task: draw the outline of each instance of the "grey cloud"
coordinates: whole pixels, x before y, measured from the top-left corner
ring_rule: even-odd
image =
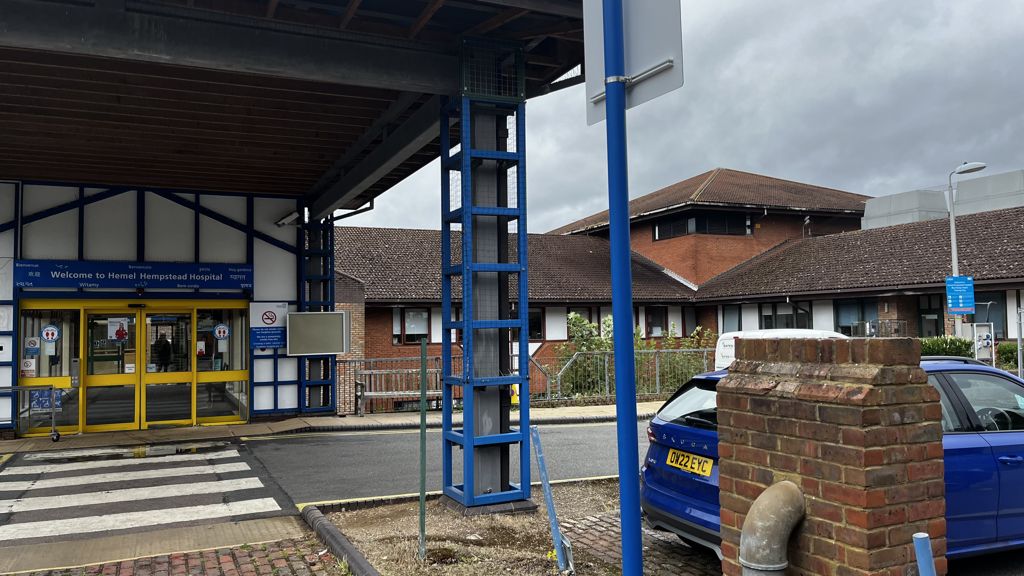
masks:
[[[989,173],[1024,168],[1020,139],[1024,125],[1024,76],[1019,71],[1024,59],[1024,2],[915,0],[838,2],[708,0],[683,3],[686,84],[682,89],[629,112],[630,192],[633,198],[720,165],[873,195],[944,184],[946,174],[962,160],[988,161]],[[607,207],[604,124],[586,127],[582,86],[532,100],[527,106],[529,223],[531,231],[545,231]],[[346,221],[351,224],[435,228],[439,221],[439,176],[435,162],[378,199],[375,212]]]

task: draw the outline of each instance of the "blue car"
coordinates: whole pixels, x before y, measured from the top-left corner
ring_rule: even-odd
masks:
[[[925,357],[920,364],[941,396],[946,493],[947,557],[954,558],[1024,546],[1024,438],[1024,381],[1009,373],[966,359]],[[683,540],[713,548],[720,556],[716,385],[728,373],[723,370],[699,375],[684,385],[662,406],[648,428],[649,449],[641,469],[641,504],[647,523],[654,528],[674,532]]]

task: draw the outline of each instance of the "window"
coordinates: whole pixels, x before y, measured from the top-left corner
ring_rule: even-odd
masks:
[[[751,234],[747,215],[742,213],[726,212],[691,212],[685,214],[663,219],[655,223],[653,227],[654,240],[660,240],[692,234],[739,235],[747,235]]]
[[[738,305],[723,305],[723,326],[721,332],[728,332],[741,330],[742,323],[741,318],[741,307]]]
[[[945,334],[944,322],[943,297],[941,294],[932,294],[930,295],[921,295],[918,300],[920,335],[922,337],[931,337]]]
[[[243,370],[248,368],[248,350],[245,344],[247,332],[247,314],[245,310],[216,309],[199,309],[196,313],[197,342],[204,342],[205,354],[197,359],[197,371],[220,371]],[[225,335],[224,330],[225,325],[227,330]]]
[[[975,297],[975,307],[976,313],[972,315],[967,315],[963,318],[965,323],[993,323],[995,338],[999,340],[1006,339],[1007,335],[1006,326],[1006,292],[976,292]]]
[[[698,427],[713,429],[717,429],[717,415],[716,392],[717,381],[704,379],[693,379],[678,390],[665,404],[658,412],[658,417],[665,421],[675,423]]]
[[[568,307],[568,313],[570,314],[574,313],[578,315],[585,320],[589,322],[593,322],[591,309],[588,307]]]
[[[851,337],[859,329],[858,325],[878,320],[877,299],[870,299],[856,299],[836,300],[835,305],[835,310],[837,331]]]
[[[529,337],[530,340],[544,340],[544,314],[542,308],[534,308],[532,307],[528,309]]]
[[[943,432],[961,432],[968,431],[955,412],[945,391],[938,381],[935,375],[930,374],[927,381],[939,392],[942,411],[942,419],[941,423]]]
[[[765,303],[759,305],[759,328],[764,329],[790,329],[794,328],[807,329],[812,328],[811,311],[811,302],[783,302],[781,303]],[[739,307],[736,305],[736,314],[739,315]]]
[[[21,338],[20,346],[22,363],[21,371],[22,377],[64,377],[77,376],[80,337],[79,330],[79,310],[22,310],[21,315]],[[30,342],[35,347],[26,347]]]
[[[982,426],[987,431],[1015,431],[1024,430],[1024,387],[1011,380],[993,374],[970,372],[949,372],[945,375],[960,390]]]
[[[529,340],[544,340],[545,336],[545,332],[544,309],[540,307],[530,307],[528,310],[528,334]],[[515,319],[519,318],[517,308],[513,302],[510,308],[510,319]],[[511,336],[513,340],[518,339],[518,334],[517,330],[513,330]]]
[[[429,339],[430,312],[428,308],[403,308],[396,311],[393,327],[393,344],[415,344]]]
[[[645,307],[646,321],[646,337],[662,337],[666,335],[668,331],[667,312],[667,307],[661,306],[650,306]]]

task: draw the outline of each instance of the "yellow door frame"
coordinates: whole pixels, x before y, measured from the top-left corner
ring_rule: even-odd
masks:
[[[196,335],[196,309],[174,307],[169,309],[151,310],[143,310],[141,316],[147,335],[142,336],[145,347],[145,353],[139,380],[140,392],[140,420],[142,429],[148,429],[151,424],[184,426],[196,424],[196,378],[197,366],[195,349]],[[189,342],[185,349],[189,357],[189,372],[148,372],[149,358],[148,328],[147,317],[159,314],[188,314],[190,319]],[[155,420],[150,422],[146,417],[148,385],[173,384],[186,383],[185,377],[186,373],[190,391],[190,416],[186,419],[164,420]]]
[[[231,424],[247,421],[251,402],[250,370],[199,371],[196,357],[197,323],[199,310],[246,310],[249,302],[241,300],[170,299],[164,300],[123,300],[27,299],[20,300],[19,310],[77,310],[79,315],[79,380],[78,384],[79,404],[78,425],[57,427],[62,434],[119,430],[147,429],[151,423],[145,420],[145,384],[182,382],[181,375],[187,374],[191,383],[191,418],[187,420],[157,421],[152,423],[188,426]],[[88,314],[116,314],[136,317],[136,368],[134,374],[88,375]],[[145,316],[160,313],[191,313],[190,372],[148,374],[146,370],[149,350],[146,341]],[[107,387],[131,384],[135,386],[135,417],[132,423],[85,426],[88,387]],[[199,418],[197,412],[198,384],[245,381],[247,401],[246,411],[238,416],[223,416]],[[19,378],[19,386],[52,386],[57,389],[70,389],[75,387],[70,376]],[[49,435],[49,428],[35,428],[27,431],[24,436]],[[20,358],[21,346],[16,342],[15,355]]]
[[[140,410],[139,369],[141,362],[145,361],[144,349],[140,332],[142,316],[140,309],[111,307],[103,302],[96,302],[91,306],[84,306],[80,311],[80,326],[83,336],[80,342],[80,403],[79,423],[83,432],[94,432],[136,430],[140,428]],[[88,328],[89,317],[93,315],[134,317],[135,327],[134,345],[135,349],[135,367],[133,373],[105,374],[89,374],[89,349],[90,336]],[[90,388],[125,387],[130,385],[133,389],[133,419],[129,422],[91,425],[87,424],[88,410],[88,393]]]

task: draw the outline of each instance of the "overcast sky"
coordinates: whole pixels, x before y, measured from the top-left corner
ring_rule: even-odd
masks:
[[[1024,169],[1024,0],[869,0],[845,1],[771,0],[683,0],[684,87],[628,112],[630,197],[634,198],[716,167],[726,167],[877,196],[917,188],[945,185],[947,174],[961,161],[985,161],[990,167],[980,175]],[[583,85],[527,102],[528,227],[539,233],[607,208],[605,124],[586,126]],[[375,211],[342,221],[346,225],[439,229],[440,175],[435,161],[377,199]]]

